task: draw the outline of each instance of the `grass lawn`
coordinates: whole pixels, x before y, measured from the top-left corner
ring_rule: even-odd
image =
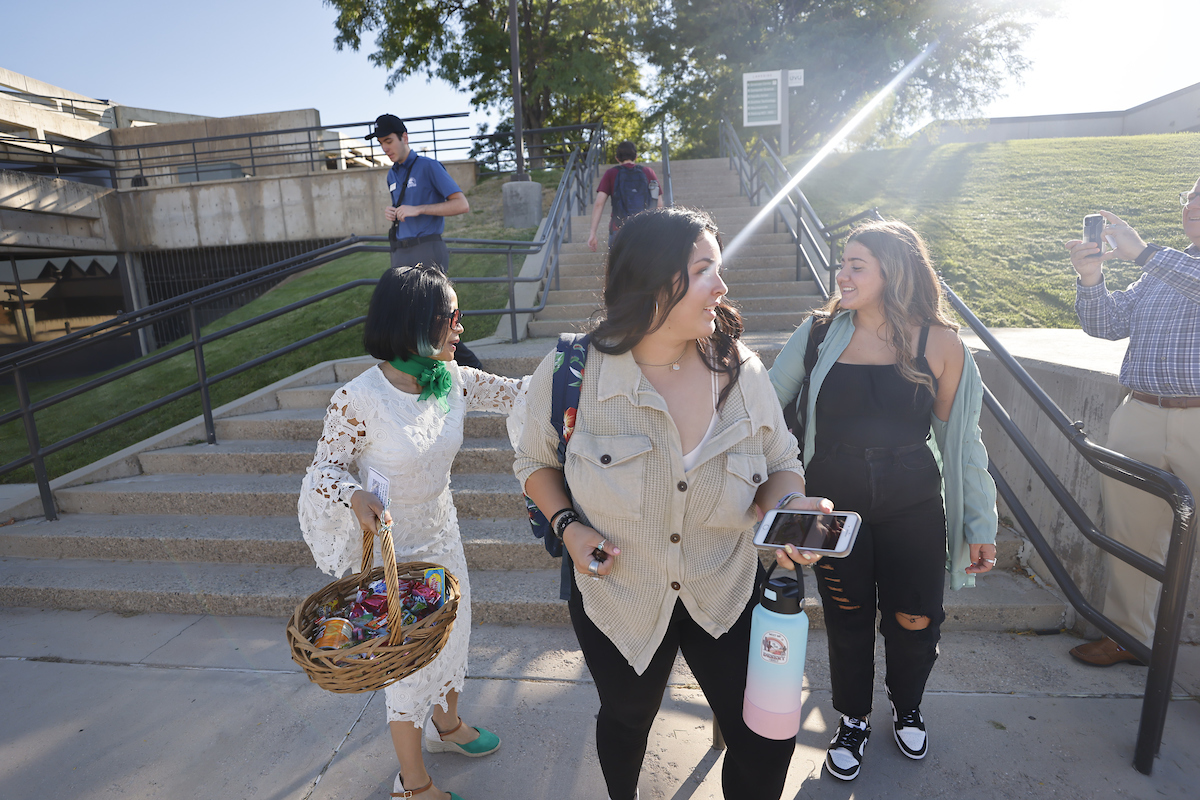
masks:
[[[194,383],[196,379],[194,358],[190,351],[37,413],[36,422],[43,447]],[[205,348],[206,369],[210,376],[365,313],[372,287],[359,287],[216,341]],[[387,253],[356,253],[292,277],[258,298],[205,328],[208,333],[354,280],[378,277],[390,263]],[[199,394],[176,401],[51,455],[46,462],[51,477],[57,477],[201,414]],[[361,326],[342,332],[212,386],[213,406],[224,404],[322,361],[362,355]],[[502,226],[501,180],[485,180],[468,193],[473,213],[447,219],[446,237],[532,241],[537,229],[509,230]],[[506,306],[506,289],[500,284],[463,284],[456,287],[462,308],[496,308]],[[504,256],[458,255],[452,258],[451,276],[498,276],[506,273]],[[23,425],[19,420],[0,427],[0,465],[29,454]],[[500,316],[464,317],[464,341],[494,334]],[[85,382],[79,379],[34,383],[29,386],[33,400],[48,397]],[[548,209],[562,172],[548,171],[533,175],[544,185],[543,208]],[[0,475],[0,483],[26,483],[34,480],[31,466]],[[0,414],[17,408],[15,389],[0,386]]]
[[[927,238],[937,267],[950,285],[987,325],[995,327],[1079,327],[1073,310],[1076,282],[1062,242],[1081,236],[1082,217],[1101,209],[1114,212],[1134,226],[1145,240],[1179,248],[1189,244],[1182,234],[1177,192],[1191,188],[1199,171],[1200,134],[1181,134],[1053,139],[900,148],[832,155],[800,186],[826,225],[876,205],[885,217],[905,220]],[[1109,289],[1123,289],[1141,274],[1133,263],[1111,260],[1106,267]],[[807,159],[800,155],[788,163],[794,173]]]

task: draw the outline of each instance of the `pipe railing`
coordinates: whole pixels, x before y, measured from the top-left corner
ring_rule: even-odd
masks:
[[[663,177],[661,189],[664,206],[670,207],[674,205],[670,160],[669,144],[664,125],[661,138],[661,158]]]
[[[941,284],[950,303],[1013,378],[1089,465],[1103,474],[1164,499],[1172,509],[1172,524],[1166,562],[1159,563],[1101,533],[987,387],[983,402],[1084,538],[1163,585],[1154,638],[1149,649],[1088,602],[994,463],[988,463],[998,491],[1066,597],[1078,613],[1149,666],[1134,758],[1135,769],[1148,776],[1161,744],[1185,613],[1191,566],[1195,551],[1195,500],[1189,488],[1177,476],[1098,445],[1088,439],[1081,422],[1073,422],[946,284]]]
[[[46,343],[39,343],[0,359],[0,376],[11,374],[18,394],[18,409],[0,416],[0,424],[23,421],[29,453],[0,466],[0,476],[32,464],[45,518],[58,518],[44,459],[48,456],[189,395],[200,393],[207,442],[217,442],[209,388],[216,383],[361,323],[366,317],[356,317],[214,375],[208,375],[204,346],[343,292],[377,283],[376,279],[356,280],[206,334],[201,328],[198,308],[257,286],[276,283],[287,277],[358,252],[388,252],[387,236],[352,236],[344,240],[110,319]],[[446,242],[451,253],[506,256],[507,274],[497,277],[457,277],[456,283],[506,283],[509,305],[505,308],[463,310],[465,316],[510,315],[513,341],[518,341],[516,315],[540,312],[546,305],[548,292],[543,292],[539,305],[527,308],[517,307],[515,293],[516,283],[557,281],[561,244],[570,238],[570,225],[581,185],[589,189],[600,158],[602,130],[595,129],[586,154],[577,148],[569,157],[549,212],[542,238],[532,241],[448,238]],[[197,380],[162,397],[49,444],[42,444],[34,414],[189,351],[194,354]],[[188,335],[185,340],[137,361],[46,398],[32,401],[28,388],[28,370],[67,354],[118,337],[131,335],[162,320],[186,314]],[[518,276],[513,258],[540,252],[547,254],[537,275]]]
[[[1082,422],[1072,422],[944,281],[941,286],[952,306],[1020,386],[1090,466],[1105,475],[1160,497],[1171,507],[1173,519],[1166,562],[1161,564],[1105,535],[1099,530],[988,388],[984,386],[984,403],[1047,489],[1050,495],[1085,538],[1163,585],[1153,644],[1149,649],[1089,603],[995,464],[989,461],[989,470],[996,482],[998,492],[1075,610],[1149,666],[1133,765],[1141,773],[1149,775],[1161,744],[1184,618],[1196,537],[1195,500],[1189,489],[1177,476],[1093,443],[1085,435]],[[767,142],[761,142],[768,158],[748,156],[731,124],[721,121],[721,150],[737,173],[742,191],[755,203],[763,189],[776,193],[791,177]],[[875,207],[824,227],[801,191],[793,190],[797,203],[788,203],[799,221],[801,210],[830,247],[829,263],[837,263],[835,240],[862,219],[883,219]],[[795,237],[799,228],[788,227]]]
[[[375,140],[347,138],[342,133],[348,129],[360,129],[364,137],[374,123],[364,122],[254,132],[138,144],[116,145],[87,141],[68,142],[0,133],[0,145],[7,145],[3,159],[13,165],[48,168],[58,177],[80,170],[105,170],[113,187],[124,188],[280,174],[299,169],[307,172],[388,165],[389,161]],[[465,118],[465,113],[406,118],[411,148],[439,159],[452,152],[463,156],[481,141],[497,142],[497,134],[461,135],[468,127],[446,127],[444,121]],[[544,140],[528,146],[536,158],[563,163],[575,149],[586,146],[587,138],[569,135],[596,130],[598,123],[525,130],[524,137],[536,136]],[[493,174],[505,174],[501,161],[503,148],[496,148],[488,157],[494,164]],[[560,135],[558,139],[544,141],[545,134]]]

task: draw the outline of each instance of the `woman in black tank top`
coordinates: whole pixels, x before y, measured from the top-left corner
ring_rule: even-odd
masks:
[[[926,681],[936,658],[941,625],[947,533],[940,471],[929,444],[932,419],[948,420],[964,367],[965,352],[953,324],[942,311],[940,287],[923,241],[912,229],[900,222],[877,222],[858,228],[848,239],[837,278],[840,291],[819,316],[838,336],[825,339],[808,391],[814,394],[812,455],[806,466],[807,492],[830,498],[838,509],[859,512],[864,521],[852,552],[843,559],[826,558],[814,565],[828,633],[834,708],[843,716],[826,756],[826,768],[835,777],[848,781],[858,776],[871,725],[876,608],[885,644],[888,689],[895,740],[904,756],[923,759],[928,743],[920,707]],[[972,545],[970,573],[987,572],[995,562],[995,544]],[[780,565],[789,566],[790,558],[779,551]],[[812,563],[796,553],[796,563]]]

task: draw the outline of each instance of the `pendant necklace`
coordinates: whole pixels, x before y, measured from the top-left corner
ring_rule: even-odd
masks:
[[[686,354],[691,343],[687,343],[677,358],[670,362],[663,364],[651,364],[635,361],[636,364],[641,367],[665,367],[669,366],[674,371],[680,370],[680,365],[679,363]]]

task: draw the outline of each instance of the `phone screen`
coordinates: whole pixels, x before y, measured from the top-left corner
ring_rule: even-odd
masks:
[[[789,543],[798,549],[835,551],[845,522],[845,517],[831,514],[781,513],[776,515],[764,539],[764,544],[781,547]]]

